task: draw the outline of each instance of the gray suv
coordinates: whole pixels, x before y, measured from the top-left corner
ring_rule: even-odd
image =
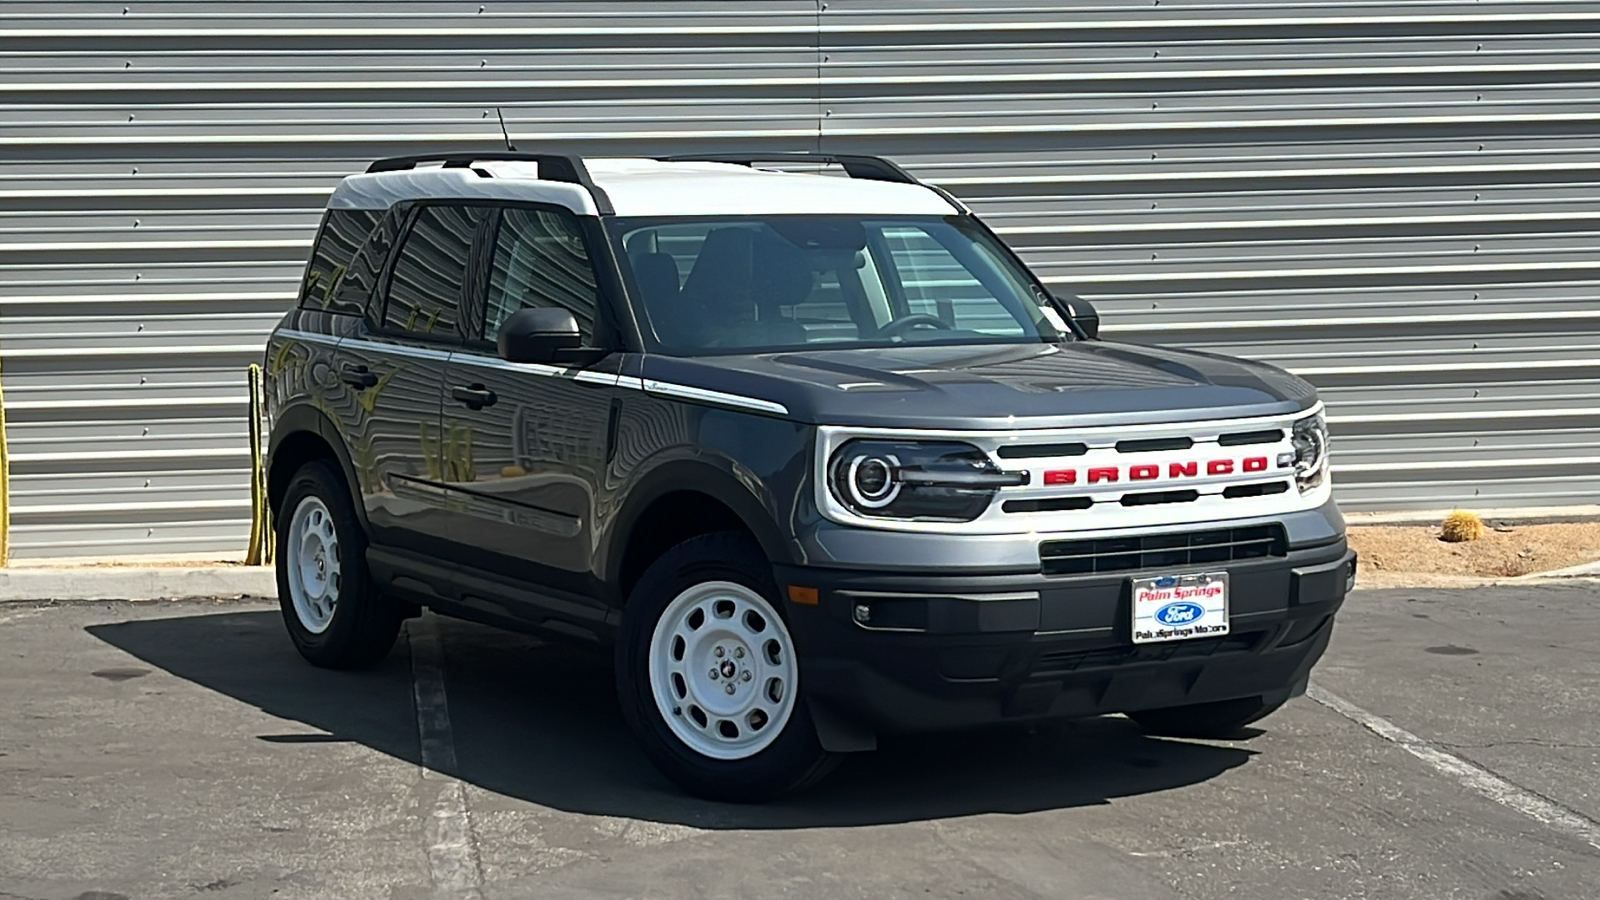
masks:
[[[1356,570],[1330,490],[1323,408],[1308,383],[1270,366],[1189,351],[1101,342],[1092,306],[1048,289],[961,202],[878,157],[787,154],[592,160],[561,154],[492,152],[383,160],[342,182],[331,197],[299,295],[267,345],[270,504],[278,526],[278,581],[284,620],[296,647],[314,665],[356,668],[384,657],[404,620],[421,610],[613,648],[620,706],[651,760],[684,789],[707,798],[759,801],[819,779],[843,753],[872,749],[881,734],[1122,713],[1153,734],[1227,736],[1303,691]]]

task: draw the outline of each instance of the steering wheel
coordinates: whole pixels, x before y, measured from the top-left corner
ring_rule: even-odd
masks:
[[[928,326],[943,330],[953,330],[953,325],[933,315],[924,313],[912,313],[893,319],[878,329],[879,335],[889,337],[900,336],[902,333],[918,326]]]

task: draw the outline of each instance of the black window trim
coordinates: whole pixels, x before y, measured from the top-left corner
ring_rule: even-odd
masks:
[[[392,205],[381,211],[378,221],[366,241],[371,242],[387,229],[393,228],[388,238],[389,243],[373,274],[373,283],[364,299],[361,317],[365,332],[369,334],[375,334],[382,321],[382,312],[388,276],[395,257],[400,239],[404,232],[411,205],[410,200]],[[357,252],[356,259],[360,258],[366,242]]]

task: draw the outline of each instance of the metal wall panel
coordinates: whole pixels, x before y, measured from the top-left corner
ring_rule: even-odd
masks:
[[[29,2],[0,3],[0,334],[12,457],[16,557],[243,552],[248,513],[244,370],[292,296],[324,198],[339,177],[384,154],[497,145],[496,105],[523,146],[542,141],[600,154],[744,148],[858,150],[890,154],[967,199],[1053,283],[1099,302],[1111,337],[1241,353],[1289,366],[1322,386],[1335,422],[1341,499],[1353,509],[1600,502],[1600,155],[1597,151],[1600,2],[949,2],[941,0],[747,0],[740,2]]]

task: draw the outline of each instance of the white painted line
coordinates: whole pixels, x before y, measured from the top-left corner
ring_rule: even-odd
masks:
[[[1367,711],[1313,683],[1306,692],[1309,698],[1372,732],[1381,738],[1396,744],[1441,773],[1453,776],[1466,787],[1550,827],[1567,833],[1600,850],[1600,823],[1554,801],[1520,787],[1469,761],[1448,752],[1401,728],[1388,720]]]
[[[436,624],[428,617],[408,620],[407,627],[414,681],[414,700],[418,723],[422,767],[425,778],[430,772],[453,771],[456,765],[455,751],[443,678],[441,645]]]
[[[425,829],[426,852],[435,895],[466,900],[480,900],[483,878],[478,848],[462,782],[446,774]],[[430,615],[406,623],[411,656],[423,780],[437,773],[449,773],[456,769],[456,756],[444,682],[441,643],[435,620]]]
[[[440,790],[434,809],[426,827],[427,853],[431,879],[436,896],[467,900],[481,900],[482,877],[477,844],[466,803],[464,787],[459,780],[451,779]]]

